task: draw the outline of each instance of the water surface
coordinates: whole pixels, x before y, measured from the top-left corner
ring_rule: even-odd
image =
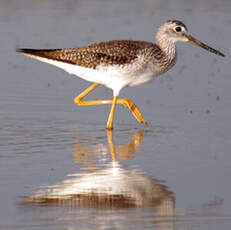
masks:
[[[0,86],[0,193],[1,200],[0,217],[0,229],[185,229],[231,229],[231,201],[230,194],[231,156],[230,152],[231,128],[231,104],[230,51],[231,19],[230,15],[231,5],[229,0],[217,1],[148,1],[73,1],[2,1],[0,9],[0,25],[1,29],[0,44],[1,67]],[[161,23],[170,18],[180,19],[186,24],[193,36],[227,54],[225,59],[188,44],[178,44],[179,55],[177,65],[163,76],[151,83],[134,88],[127,88],[122,91],[120,97],[131,98],[139,107],[148,123],[147,127],[138,124],[125,108],[118,106],[116,110],[114,133],[106,132],[105,126],[110,106],[86,107],[77,107],[72,100],[79,93],[89,86],[89,83],[68,74],[54,67],[25,57],[15,52],[16,47],[48,48],[71,47],[85,45],[92,42],[115,39],[133,39],[153,41],[155,31]],[[112,91],[100,86],[87,97],[94,99],[108,99],[112,97]]]

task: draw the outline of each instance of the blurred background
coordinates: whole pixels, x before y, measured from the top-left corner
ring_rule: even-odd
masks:
[[[54,0],[29,1],[25,0],[0,0],[0,7],[0,141],[0,229],[176,229],[229,229],[231,225],[230,177],[231,173],[231,95],[230,91],[231,85],[230,70],[231,2],[227,0],[197,0],[193,1],[177,0]],[[168,19],[176,19],[184,22],[193,36],[224,53],[226,57],[222,58],[190,44],[181,43],[177,44],[179,54],[176,66],[153,82],[134,88],[125,88],[119,96],[132,99],[139,107],[148,123],[147,127],[140,125],[131,117],[126,109],[118,106],[116,110],[114,133],[107,133],[104,129],[110,106],[88,107],[77,107],[72,99],[91,84],[50,65],[36,61],[15,52],[16,48],[66,48],[77,47],[100,41],[122,39],[144,40],[154,42],[157,28]],[[113,96],[111,90],[100,86],[87,97],[94,99],[109,99]]]

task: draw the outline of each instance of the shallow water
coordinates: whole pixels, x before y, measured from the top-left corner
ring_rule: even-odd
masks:
[[[231,30],[230,1],[148,1],[102,1],[25,1],[2,1],[0,9],[0,25],[1,29],[0,44],[1,55],[0,99],[0,229],[186,229],[231,229],[231,218],[230,178],[231,172],[231,115],[230,40]],[[123,90],[120,96],[131,98],[140,108],[145,118],[148,122],[148,126],[138,125],[125,108],[118,106],[116,111],[114,132],[106,132],[105,125],[110,106],[88,107],[77,107],[71,100],[90,84],[56,68],[25,57],[15,52],[15,47],[52,48],[81,46],[95,41],[117,39],[136,39],[152,41],[157,27],[168,18],[175,18],[184,21],[192,35],[225,53],[226,59],[187,44],[178,44],[179,56],[177,65],[163,76],[149,84]],[[88,98],[112,98],[111,90],[99,86]]]

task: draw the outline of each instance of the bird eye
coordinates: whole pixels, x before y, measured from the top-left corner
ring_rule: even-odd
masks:
[[[175,31],[177,32],[181,32],[181,30],[182,30],[180,26],[176,26],[178,27],[175,27]]]

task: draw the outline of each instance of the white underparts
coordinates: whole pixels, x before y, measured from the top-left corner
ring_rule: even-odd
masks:
[[[34,56],[36,55],[24,54],[30,57],[50,64],[60,68],[71,74],[73,74],[81,78],[90,82],[95,82],[103,85],[113,90],[113,95],[118,96],[121,89],[127,86],[136,86],[142,84],[151,80],[158,74],[154,72],[154,67],[152,63],[145,62],[145,65],[142,58],[138,58],[138,60],[130,64],[109,66],[105,64],[106,65],[100,65],[95,69],[80,66],[64,62],[54,60],[42,57]]]

